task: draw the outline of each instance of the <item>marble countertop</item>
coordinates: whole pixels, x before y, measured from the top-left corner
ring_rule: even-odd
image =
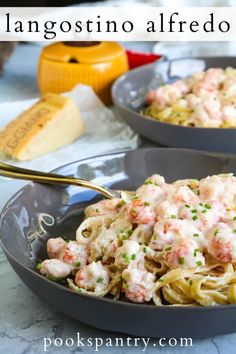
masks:
[[[81,337],[88,338],[99,338],[105,343],[108,338],[114,339],[117,337],[121,337],[126,340],[128,336],[111,333],[96,329],[70,319],[64,316],[43,302],[28,290],[11,268],[1,250],[0,253],[0,282],[1,286],[0,299],[0,353],[21,354],[40,354],[44,352],[44,338],[50,338],[53,344],[48,348],[47,353],[65,353],[72,354],[81,352],[86,353],[94,353],[97,347],[79,347],[75,344],[69,348],[65,344],[61,347],[56,347],[54,341],[57,338],[76,338],[79,331]],[[6,65],[4,74],[0,79],[0,101],[10,101],[34,97],[38,96],[38,91],[36,82],[37,62],[40,51],[40,47],[33,45],[19,45],[13,56]],[[193,347],[167,346],[163,347],[155,346],[156,341],[151,340],[145,352],[150,353],[164,352],[166,353],[190,353],[231,354],[235,353],[236,343],[236,334],[222,336],[201,340],[193,340]],[[105,344],[97,349],[101,353],[125,353],[142,352],[144,347],[125,346],[123,347],[107,347]],[[0,191],[0,209],[11,195],[25,183],[23,182],[9,182],[4,189]]]

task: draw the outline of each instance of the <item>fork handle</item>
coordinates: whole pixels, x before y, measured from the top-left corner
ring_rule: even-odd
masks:
[[[52,173],[48,173],[20,168],[6,164],[0,163],[0,176],[16,179],[27,180],[42,183],[53,184],[74,185],[94,190],[98,192],[111,199],[115,197],[116,191],[109,190],[90,181],[85,180],[72,177],[59,175]]]

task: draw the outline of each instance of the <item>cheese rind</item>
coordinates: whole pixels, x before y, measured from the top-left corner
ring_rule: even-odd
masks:
[[[7,125],[0,133],[0,151],[6,155],[18,160],[23,161],[29,160],[56,150],[76,140],[84,131],[84,125],[77,107],[74,101],[64,96],[57,94],[47,94],[30,108],[21,114],[14,120]]]

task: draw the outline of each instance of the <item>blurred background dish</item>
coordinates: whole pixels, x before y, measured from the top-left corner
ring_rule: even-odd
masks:
[[[158,86],[167,82],[172,82],[180,78],[184,78],[190,75],[194,72],[204,70],[213,67],[225,68],[229,66],[236,67],[236,57],[207,57],[203,58],[184,58],[169,60],[147,65],[131,71],[121,77],[114,83],[112,92],[116,113],[120,116],[137,132],[144,137],[152,141],[161,145],[182,148],[189,148],[203,150],[229,152],[236,153],[236,128],[230,128],[224,129],[220,128],[195,128],[174,125],[156,121],[140,114],[141,109],[145,108],[146,102],[146,96],[148,91],[152,85]]]

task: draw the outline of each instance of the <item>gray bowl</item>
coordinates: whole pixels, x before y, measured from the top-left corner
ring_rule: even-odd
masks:
[[[212,307],[175,307],[169,306],[159,307],[149,304],[133,304],[122,300],[116,301],[110,298],[97,298],[75,293],[60,284],[48,280],[38,273],[36,267],[38,260],[46,258],[46,242],[49,237],[66,236],[70,239],[75,239],[75,231],[82,219],[84,207],[97,200],[98,196],[95,192],[76,187],[61,188],[31,183],[18,192],[5,206],[0,217],[0,243],[7,258],[14,270],[26,285],[37,295],[46,302],[65,314],[77,320],[102,329],[121,332],[139,336],[158,337],[187,337],[198,338],[228,333],[236,331],[236,305],[232,305]],[[161,173],[170,182],[180,178],[202,178],[209,174],[215,174],[225,172],[236,172],[236,157],[229,155],[206,153],[186,150],[153,148],[120,153],[98,157],[72,163],[57,170],[62,174],[94,180],[98,183],[117,188],[132,190],[142,184],[145,178],[155,173]]]
[[[218,67],[225,68],[229,66],[236,67],[236,57],[210,57],[208,58],[186,58],[167,61],[146,65],[140,68],[132,70],[118,79],[114,84],[112,90],[112,95],[116,113],[121,117],[139,134],[160,145],[174,147],[223,152],[227,152],[236,153],[236,128],[230,128],[226,129],[218,128],[196,128],[186,127],[160,122],[144,116],[139,113],[141,109],[145,106],[145,99],[148,88],[154,77],[158,78],[153,82],[156,87],[163,82],[171,82],[179,78],[184,78],[199,70],[204,70],[211,67]]]

